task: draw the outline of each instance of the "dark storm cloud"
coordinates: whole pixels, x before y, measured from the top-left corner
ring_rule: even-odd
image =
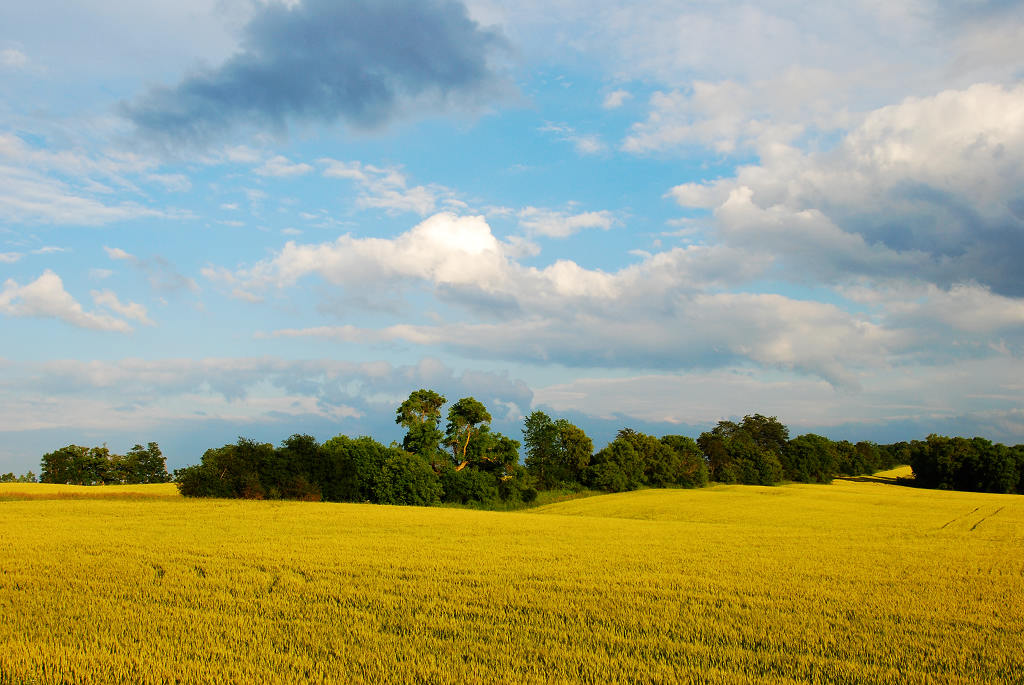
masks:
[[[503,44],[502,37],[473,23],[462,4],[438,0],[305,0],[289,8],[277,2],[261,8],[244,29],[240,51],[220,67],[191,74],[174,88],[158,87],[123,105],[122,111],[142,133],[179,142],[204,143],[238,125],[257,126],[283,135],[290,123],[309,121],[328,124],[340,120],[356,128],[370,129],[384,124],[414,102],[431,107],[479,101],[500,91],[501,81],[487,61]]]

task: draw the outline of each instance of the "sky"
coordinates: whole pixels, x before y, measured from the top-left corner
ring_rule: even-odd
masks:
[[[276,444],[293,433],[401,439],[394,408],[418,387],[485,402],[496,430],[521,438],[522,418],[536,408],[579,424],[600,448],[621,428],[696,436],[719,421],[756,413],[778,417],[792,432],[885,443],[942,433],[1024,443],[1024,14],[1024,4],[1003,1],[855,0],[846,3],[523,0],[518,2],[407,0],[41,0],[0,6],[0,471],[38,470],[39,456],[67,444],[108,445],[114,452],[157,440],[171,469],[198,462],[203,451],[246,436]]]

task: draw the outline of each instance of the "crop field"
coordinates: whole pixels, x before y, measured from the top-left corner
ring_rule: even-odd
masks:
[[[1018,496],[919,490],[865,477],[828,485],[716,486],[700,490],[648,490],[562,502],[527,511],[506,513],[437,508],[176,498],[166,485],[105,498],[70,496],[59,486],[13,485],[0,488],[0,682],[645,682],[1024,683],[1024,499]]]

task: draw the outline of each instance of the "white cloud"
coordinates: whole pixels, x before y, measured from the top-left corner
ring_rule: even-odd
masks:
[[[136,196],[142,200],[148,199],[139,182],[156,183],[167,190],[180,190],[190,182],[185,176],[156,174],[151,171],[158,164],[155,160],[132,152],[114,151],[91,153],[78,148],[52,149],[31,146],[16,135],[0,132],[0,218],[17,223],[35,222],[61,224],[100,225],[137,218],[150,217],[178,219],[191,217],[190,212],[169,208],[155,208],[133,201],[108,202],[106,198],[118,192]]]
[[[736,176],[704,184],[683,184],[670,191],[683,206],[713,209],[717,236],[729,244],[766,250],[788,263],[790,273],[840,282],[861,278],[919,278],[946,287],[975,280],[1005,295],[1024,295],[1019,265],[1024,258],[1024,209],[1018,191],[1024,184],[1024,85],[1012,88],[980,83],[962,91],[947,91],[928,98],[915,98],[871,112],[831,150],[805,153],[791,146],[775,144],[764,149],[759,163],[738,168]]]
[[[14,263],[20,260],[24,256],[22,253],[12,252],[5,252],[0,254],[0,263]]]
[[[184,174],[154,174],[146,175],[147,180],[159,184],[167,191],[181,193],[190,191],[192,188],[191,180]]]
[[[32,254],[49,254],[60,253],[68,251],[68,249],[63,247],[55,246],[46,246],[38,248],[32,250]]]
[[[577,132],[576,129],[564,123],[555,123],[547,122],[539,131],[553,134],[561,140],[572,143],[578,154],[586,156],[603,153],[607,150],[607,146],[597,134],[586,134]]]
[[[180,213],[154,209],[132,202],[122,202],[115,204],[106,204],[71,187],[63,181],[42,175],[30,170],[0,164],[0,218],[13,223],[30,223],[37,222],[59,224],[101,225],[114,222],[147,217],[174,218],[185,216]]]
[[[351,180],[360,188],[360,195],[357,202],[360,207],[382,209],[395,213],[409,212],[424,216],[436,210],[439,202],[444,201],[446,205],[455,202],[454,194],[448,189],[437,185],[427,186],[419,185],[410,187],[404,174],[397,167],[379,167],[372,165],[365,165],[357,161],[347,162],[324,158],[317,161],[324,166],[323,175],[329,178],[337,178]]]
[[[277,155],[267,160],[259,167],[254,170],[254,173],[264,176],[279,177],[289,177],[305,175],[313,171],[313,167],[305,163],[293,163],[284,156]]]
[[[80,328],[128,333],[133,329],[124,321],[103,313],[85,312],[82,307],[64,288],[62,280],[52,271],[46,270],[40,277],[25,286],[21,286],[12,279],[6,280],[0,293],[0,312],[11,316],[41,318],[55,318]]]
[[[621,107],[627,100],[632,99],[633,95],[628,91],[619,89],[611,92],[606,95],[602,104],[603,108],[608,109],[615,109]]]
[[[7,48],[0,51],[0,68],[15,70],[23,69],[29,65],[29,58],[20,50],[13,48]]]
[[[104,246],[103,250],[107,253],[108,257],[114,260],[137,261],[137,258],[120,248]]]
[[[560,238],[567,237],[587,228],[596,228],[604,230],[608,230],[615,225],[616,220],[612,212],[606,210],[580,213],[572,215],[568,213],[533,207],[526,207],[518,213],[520,225],[531,234]]]
[[[90,292],[94,302],[98,306],[105,307],[125,318],[137,321],[142,324],[149,326],[154,326],[155,324],[148,316],[146,307],[140,304],[132,302],[124,303],[120,302],[116,294],[109,290],[98,291],[94,290]]]

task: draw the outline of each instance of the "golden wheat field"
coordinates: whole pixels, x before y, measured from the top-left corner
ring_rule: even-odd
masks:
[[[637,682],[1024,683],[1024,500],[1018,496],[926,491],[865,479],[829,485],[717,486],[701,490],[650,490],[576,500],[510,513],[318,503],[185,500],[163,486],[145,486],[132,497],[62,497],[61,486],[0,486],[0,678],[2,682]]]

